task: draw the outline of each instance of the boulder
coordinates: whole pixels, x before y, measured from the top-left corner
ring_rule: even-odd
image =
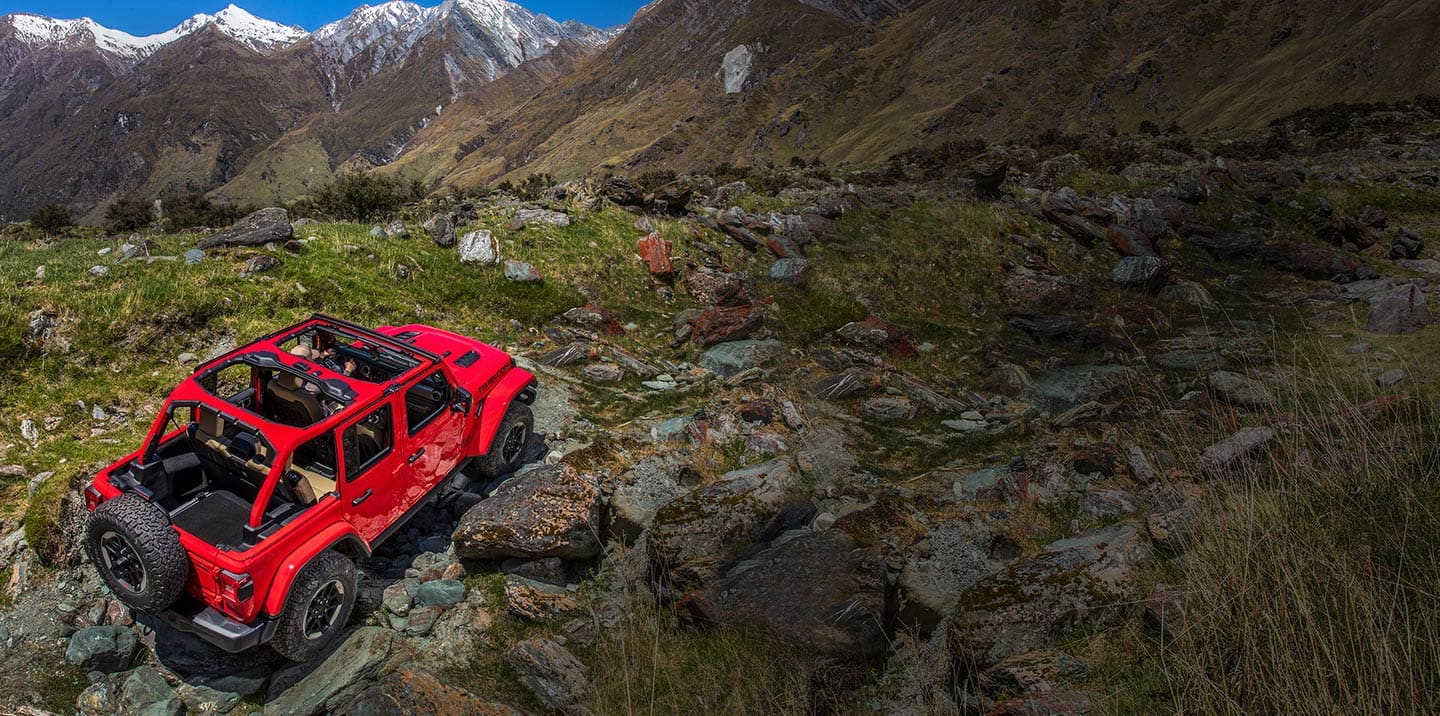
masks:
[[[281,208],[265,208],[250,214],[226,230],[200,240],[197,244],[197,248],[204,250],[213,248],[245,246],[262,246],[271,242],[282,243],[293,237],[293,229],[285,209]]]
[[[1212,393],[1217,398],[1229,404],[1241,407],[1252,408],[1270,407],[1277,403],[1273,394],[1263,383],[1236,373],[1225,371],[1217,371],[1209,375],[1207,382]]]
[[[783,642],[816,654],[857,661],[883,657],[889,644],[883,625],[887,611],[885,561],[877,549],[859,549],[847,536],[833,529],[805,534],[766,549],[705,589],[687,595],[676,608],[682,619],[695,626],[760,627]]]
[[[1079,500],[1080,514],[1091,521],[1102,521],[1110,518],[1126,516],[1137,512],[1137,506],[1131,495],[1121,490],[1092,487],[1082,494]]]
[[[605,180],[600,187],[600,193],[604,198],[621,207],[639,207],[645,203],[645,196],[640,187],[627,177],[617,176]]]
[[[463,582],[453,579],[440,579],[421,583],[413,595],[413,602],[419,608],[433,607],[447,608],[457,604],[465,598],[466,588]]]
[[[785,353],[785,346],[777,340],[743,340],[719,344],[702,354],[698,362],[701,367],[722,378],[729,378],[751,368],[758,367],[778,358]]]
[[[1046,415],[1059,415],[1086,403],[1116,400],[1128,393],[1139,380],[1134,370],[1124,366],[1107,365],[1103,366],[1079,366],[1056,369],[1041,376],[1025,393],[1025,399]]]
[[[1210,478],[1224,477],[1237,471],[1264,450],[1269,443],[1278,437],[1277,430],[1269,427],[1248,427],[1240,430],[1230,437],[1208,446],[1201,454],[1199,464],[1202,474]]]
[[[423,223],[423,227],[437,245],[443,248],[447,248],[456,244],[456,228],[448,214],[436,214]],[[461,248],[461,260],[470,263],[470,261],[465,261],[465,247],[462,243]],[[474,232],[478,233],[485,233],[488,237],[488,232]]]
[[[874,420],[885,422],[908,420],[914,418],[917,412],[915,404],[905,397],[884,395],[869,399],[862,404],[861,411],[864,415]]]
[[[810,277],[809,264],[808,260],[801,258],[784,258],[775,262],[769,271],[768,276],[772,280],[798,287],[803,287],[809,284]]]
[[[541,466],[519,474],[504,484],[489,498],[478,503],[461,517],[453,535],[455,551],[459,557],[473,559],[497,559],[511,557],[534,559],[552,557],[575,560],[588,559],[598,555],[601,549],[600,490],[594,482],[568,465]]]
[[[1420,235],[1409,229],[1401,228],[1397,232],[1392,242],[1390,250],[1390,258],[1398,260],[1411,260],[1419,258],[1424,248],[1424,240]]]
[[[688,179],[677,179],[658,188],[648,197],[648,203],[652,210],[657,213],[677,216],[685,213],[694,196],[695,188],[694,182]]]
[[[747,551],[768,541],[781,531],[786,511],[796,506],[789,494],[796,478],[786,461],[773,461],[753,468],[728,473],[713,483],[696,488],[660,506],[646,534],[646,548],[655,573],[673,589],[683,592],[702,587],[721,575]]]
[[[460,239],[458,247],[459,258],[462,263],[480,265],[494,265],[500,263],[500,251],[498,243],[494,238],[490,231],[480,230],[481,231],[470,232]]]
[[[1371,297],[1371,309],[1365,330],[1372,333],[1389,334],[1403,334],[1413,332],[1437,321],[1428,309],[1425,294],[1415,284],[1405,284]]]
[[[568,714],[588,713],[582,703],[591,688],[583,663],[561,645],[548,639],[532,639],[517,643],[505,653],[504,660],[514,671],[520,680],[546,709]]]
[[[378,627],[362,627],[349,635],[341,645],[324,660],[315,662],[314,668],[267,703],[265,709],[266,716],[312,716],[316,714],[339,712],[343,707],[353,702],[382,675],[389,660],[399,647],[400,637],[396,632]]]
[[[1083,661],[1075,657],[1056,650],[1043,650],[1010,657],[982,672],[980,683],[989,691],[1002,691],[1008,693],[1031,694],[1051,692],[1067,684],[1085,680],[1090,674],[1089,666]]]
[[[1123,257],[1157,257],[1158,254],[1150,238],[1143,233],[1133,228],[1118,224],[1107,227],[1106,233],[1107,239],[1115,250]]]
[[[280,265],[280,261],[273,256],[267,254],[263,254],[254,257],[248,260],[243,271],[243,275],[247,276],[267,272],[276,268]]]
[[[1375,278],[1379,273],[1355,257],[1337,249],[1290,241],[1278,241],[1264,246],[1259,252],[1263,262],[1280,270],[1319,280],[1337,280],[1344,282]]]
[[[567,227],[571,225],[571,219],[568,214],[546,209],[518,209],[513,220],[522,228],[528,224],[541,223],[556,227]]]
[[[1023,271],[1008,277],[1001,286],[1001,294],[1007,310],[1014,313],[1030,315],[1089,308],[1092,302],[1090,285],[1080,276],[1055,276],[1029,271]]]
[[[578,605],[570,595],[567,589],[520,577],[510,575],[505,578],[504,591],[506,607],[510,613],[522,619],[532,621],[542,621],[558,615],[574,612],[579,609]]]
[[[120,713],[138,716],[178,716],[185,713],[185,705],[176,691],[160,674],[154,667],[147,665],[133,670],[121,684],[119,701]]]
[[[940,525],[908,550],[905,564],[897,580],[896,619],[900,625],[913,629],[922,636],[928,636],[954,608],[959,594],[983,578],[1001,569],[1006,562],[996,548],[998,536],[980,520],[972,518],[959,518]]]
[[[1176,556],[1184,552],[1193,536],[1201,510],[1201,491],[1195,484],[1182,482],[1156,485],[1149,493],[1150,507],[1145,519],[1145,528],[1154,546],[1167,555]]]
[[[725,307],[713,306],[704,310],[696,321],[692,334],[692,341],[702,349],[721,343],[746,339],[756,331],[763,323],[763,310],[753,306]]]
[[[893,359],[912,359],[919,356],[918,350],[899,326],[875,314],[871,314],[861,321],[846,324],[836,331],[836,336],[840,341],[864,348],[884,351]]]
[[[386,226],[384,232],[387,237],[394,238],[406,239],[410,238],[410,233],[404,222],[395,219]]]
[[[520,283],[542,283],[543,278],[533,265],[526,262],[514,260],[506,260],[504,268],[504,275],[509,280]]]
[[[71,636],[64,655],[68,662],[87,671],[96,671],[104,673],[116,673],[131,668],[138,649],[138,640],[133,629],[120,626],[93,626],[80,629]]]
[[[960,594],[948,631],[949,645],[962,671],[982,669],[1009,657],[1049,646],[1056,639],[1073,629],[1109,626],[1123,617],[1140,594],[1141,568],[1148,558],[1148,549],[1134,524],[1119,524],[1047,545],[1038,555],[1021,560],[975,583]]]
[[[1153,293],[1163,287],[1171,269],[1171,263],[1154,255],[1125,257],[1112,268],[1110,276],[1112,282],[1122,287],[1138,289]]]
[[[625,543],[633,543],[652,522],[659,507],[688,491],[673,476],[663,457],[653,457],[640,460],[619,478],[609,501],[610,533]]]
[[[521,712],[507,705],[486,702],[470,693],[442,682],[432,675],[406,669],[400,669],[389,673],[381,680],[368,686],[336,712],[342,716],[420,714],[439,716],[521,716]]]
[[[657,232],[655,232],[637,241],[637,249],[651,276],[663,280],[674,279],[675,271],[671,257],[673,245]]]

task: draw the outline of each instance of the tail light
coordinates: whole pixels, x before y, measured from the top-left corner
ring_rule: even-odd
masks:
[[[103,501],[103,497],[97,488],[93,484],[86,487],[84,491],[85,501],[86,507],[88,511],[94,511]]]
[[[226,610],[238,614],[243,610],[243,605],[254,597],[254,583],[250,575],[222,570],[219,575],[219,582],[221,597]]]

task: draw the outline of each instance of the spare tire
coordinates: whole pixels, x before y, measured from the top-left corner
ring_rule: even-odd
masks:
[[[102,504],[91,514],[87,522],[84,546],[101,577],[120,600],[132,608],[144,612],[157,612],[170,606],[182,595],[188,577],[190,560],[166,513],[149,501],[133,493],[127,493]]]

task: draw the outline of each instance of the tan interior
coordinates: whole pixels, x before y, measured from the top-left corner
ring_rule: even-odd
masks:
[[[326,416],[318,398],[307,389],[305,381],[297,375],[281,371],[272,379],[267,387],[267,395],[276,418],[284,422],[299,427],[305,427],[321,421]]]
[[[301,505],[311,505],[327,494],[334,492],[336,488],[336,481],[312,471],[295,465],[292,460],[289,470],[299,475],[302,479],[295,483],[292,488]]]

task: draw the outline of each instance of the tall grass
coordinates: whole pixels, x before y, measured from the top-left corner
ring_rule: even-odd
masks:
[[[1440,705],[1440,459],[1436,417],[1420,400],[1404,400],[1357,411],[1351,381],[1310,369],[1285,388],[1285,408],[1243,421],[1286,426],[1265,457],[1209,488],[1212,499],[1201,530],[1181,561],[1188,597],[1184,626],[1163,645],[1162,661],[1172,676],[1177,711],[1206,714],[1433,714]]]

